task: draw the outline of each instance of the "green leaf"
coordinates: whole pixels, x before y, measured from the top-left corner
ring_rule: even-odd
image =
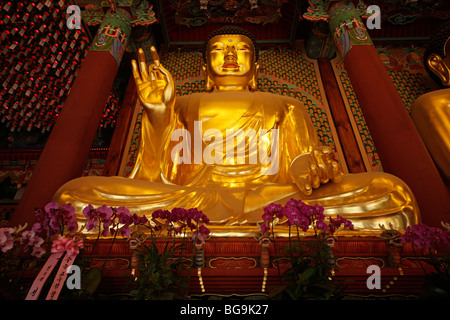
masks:
[[[174,298],[174,293],[172,292],[163,292],[165,293],[161,293],[161,295],[157,298],[160,300],[173,300]]]
[[[312,267],[308,267],[303,273],[299,274],[299,282],[301,283],[306,281],[310,279],[316,272],[317,271],[316,268]]]
[[[82,280],[82,285],[81,283],[82,288],[85,292],[89,294],[93,294],[97,288],[101,280],[102,276],[100,269],[96,268],[91,268],[84,276]]]
[[[286,286],[276,286],[272,288],[268,295],[269,299],[272,299],[281,294],[286,288]]]

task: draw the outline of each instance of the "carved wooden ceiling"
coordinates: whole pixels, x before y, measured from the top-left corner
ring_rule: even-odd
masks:
[[[151,24],[151,28],[158,33],[160,41],[170,46],[187,46],[200,44],[210,32],[225,24],[237,24],[251,31],[260,42],[268,44],[288,43],[296,39],[305,39],[311,27],[311,22],[304,20],[303,15],[313,3],[318,4],[329,1],[315,0],[113,0],[74,0],[74,2],[84,8],[95,6],[102,7],[105,11],[112,1],[119,5],[129,5],[133,2],[136,7],[149,6],[154,13],[155,20]],[[356,4],[362,2],[366,5],[377,5],[381,11],[381,29],[374,29],[369,32],[373,40],[409,40],[426,41],[435,31],[437,27],[445,21],[450,19],[450,0],[352,0]]]
[[[304,19],[303,15],[313,1],[301,0],[271,0],[260,1],[238,0],[209,0],[207,6],[201,9],[201,0],[167,0],[155,2],[155,8],[165,39],[170,45],[186,45],[199,43],[213,30],[225,23],[233,23],[241,25],[253,33],[257,39],[265,43],[278,43],[289,42],[296,39],[305,39],[311,26],[311,22]],[[367,5],[376,5],[380,7],[382,21],[380,29],[369,30],[371,37],[375,40],[408,40],[426,41],[435,31],[437,27],[445,21],[450,19],[450,0],[372,0],[363,2]],[[256,3],[253,8],[251,3]]]

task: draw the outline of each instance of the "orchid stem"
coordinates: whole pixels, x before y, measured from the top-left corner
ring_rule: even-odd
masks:
[[[279,263],[280,263],[279,259],[278,258],[277,248],[275,240],[274,225],[272,220],[271,226],[272,230],[273,241],[275,254],[276,259],[278,259],[276,263],[278,273],[280,284],[282,284],[281,272]]]
[[[119,229],[116,229],[114,235],[112,242],[107,255],[103,264],[100,270],[102,273],[106,265],[106,263],[109,259],[110,254],[114,245],[117,235],[118,231],[118,230]]]

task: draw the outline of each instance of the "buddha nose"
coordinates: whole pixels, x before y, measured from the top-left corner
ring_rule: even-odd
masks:
[[[225,61],[235,61],[237,60],[237,56],[235,47],[233,46],[227,46],[225,57]]]

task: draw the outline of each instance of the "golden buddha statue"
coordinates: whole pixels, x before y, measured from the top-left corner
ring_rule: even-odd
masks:
[[[411,116],[430,154],[443,175],[450,183],[450,88],[446,88],[429,92],[419,97],[415,102],[411,111]],[[424,63],[431,77],[442,87],[450,87],[450,24],[449,22],[432,38],[431,42],[424,55]]]
[[[91,176],[75,179],[63,185],[55,195],[54,200],[63,203],[71,202],[79,213],[87,205],[127,206],[132,213],[149,214],[157,209],[186,208],[198,208],[209,217],[212,234],[239,234],[258,231],[256,224],[262,221],[263,208],[271,203],[285,204],[291,198],[300,199],[311,205],[318,204],[324,207],[326,215],[340,215],[352,221],[356,230],[379,230],[379,224],[391,225],[400,230],[419,221],[419,212],[415,199],[408,186],[395,176],[381,172],[344,175],[330,147],[320,146],[317,135],[306,109],[300,101],[289,97],[256,91],[258,68],[258,52],[252,35],[239,28],[231,27],[215,31],[206,42],[204,53],[207,92],[176,97],[173,77],[161,64],[155,48],[151,47],[152,63],[147,65],[143,51],[138,51],[138,62],[132,60],[132,68],[140,100],[145,110],[142,121],[139,152],[134,169],[129,177],[107,177]]]

